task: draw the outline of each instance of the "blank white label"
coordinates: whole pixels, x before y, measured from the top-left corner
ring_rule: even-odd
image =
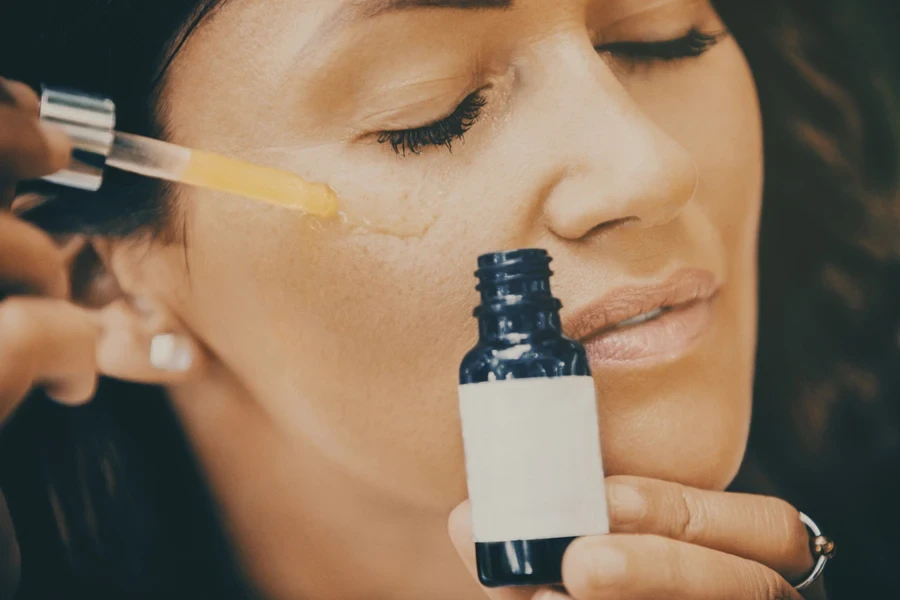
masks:
[[[534,378],[459,385],[460,409],[465,450],[469,493],[472,509],[475,542],[498,542],[584,536],[609,533],[609,529],[595,395],[593,379],[587,375],[555,378]]]

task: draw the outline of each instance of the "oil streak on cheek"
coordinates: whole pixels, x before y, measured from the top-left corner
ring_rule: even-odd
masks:
[[[360,233],[378,233],[401,238],[418,238],[424,236],[441,216],[451,188],[449,172],[426,172],[419,167],[415,172],[423,175],[412,177],[409,170],[418,168],[410,163],[403,163],[404,158],[393,156],[380,157],[375,161],[364,161],[355,156],[347,156],[339,152],[328,152],[319,147],[310,149],[294,148],[256,150],[251,155],[254,160],[296,172],[301,172],[320,181],[326,182],[339,199],[338,219],[309,219],[308,223],[315,229],[329,228],[334,223]],[[385,159],[394,165],[384,168]]]
[[[341,209],[347,224],[364,232],[374,232],[402,238],[416,238],[424,236],[440,217],[448,194],[446,187],[422,179],[410,185],[408,176],[386,177],[381,169],[372,169],[373,173],[366,173],[364,168],[349,174],[334,177],[328,180],[341,199]]]

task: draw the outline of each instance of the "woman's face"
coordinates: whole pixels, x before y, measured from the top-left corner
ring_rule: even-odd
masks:
[[[207,377],[239,382],[247,399],[273,426],[364,484],[424,508],[449,509],[466,496],[457,408],[457,370],[461,358],[476,340],[474,270],[477,254],[504,249],[543,246],[554,256],[554,292],[562,301],[567,333],[575,334],[575,314],[618,315],[617,306],[589,308],[620,289],[699,280],[719,290],[689,321],[636,327],[620,353],[616,341],[587,340],[598,393],[606,471],[662,478],[715,489],[727,486],[742,459],[749,422],[755,331],[755,257],[762,182],[761,125],[753,80],[737,43],[726,35],[668,43],[694,32],[715,36],[725,30],[710,1],[698,0],[496,0],[389,0],[265,2],[230,1],[193,36],[170,70],[162,110],[172,140],[282,168],[331,185],[342,199],[347,218],[326,221],[228,196],[186,188],[178,196],[187,248],[153,247],[136,262],[136,276],[212,353],[218,366]],[[590,339],[600,321],[576,333]],[[238,436],[220,440],[223,446],[241,444]]]

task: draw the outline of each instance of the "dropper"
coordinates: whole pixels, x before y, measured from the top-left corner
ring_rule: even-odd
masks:
[[[73,150],[70,164],[64,169],[43,179],[52,183],[95,192],[102,186],[105,166],[149,177],[230,193],[323,217],[333,216],[338,211],[338,199],[332,189],[325,184],[308,182],[293,173],[133,134],[115,131],[115,105],[112,100],[75,91],[44,86],[41,99],[41,120],[62,127],[72,140]]]

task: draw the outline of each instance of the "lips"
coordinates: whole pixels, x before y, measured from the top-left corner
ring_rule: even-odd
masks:
[[[711,320],[711,303],[719,289],[718,280],[711,271],[697,269],[683,269],[659,284],[628,286],[617,289],[596,301],[575,310],[564,322],[564,327],[569,336],[582,342],[585,346],[592,364],[597,365],[604,362],[631,361],[658,358],[675,358],[686,351],[703,335]]]

